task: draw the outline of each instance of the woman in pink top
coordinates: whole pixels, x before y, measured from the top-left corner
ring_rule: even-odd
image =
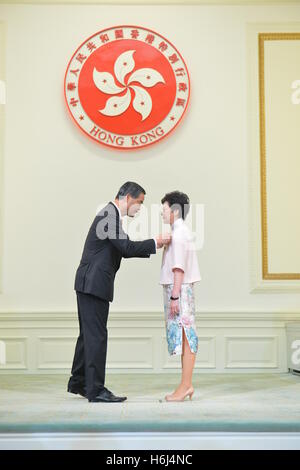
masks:
[[[184,221],[189,210],[189,199],[187,195],[178,191],[174,191],[165,195],[161,201],[163,205],[162,215],[164,223],[170,224],[172,231],[172,242],[164,249],[160,277],[160,283],[163,287],[165,320],[168,351],[170,355],[181,354],[182,373],[181,382],[174,392],[164,397],[168,401],[183,401],[188,395],[191,399],[194,392],[192,384],[192,376],[198,345],[198,338],[195,323],[195,310],[194,283],[201,280],[196,252],[192,235]]]

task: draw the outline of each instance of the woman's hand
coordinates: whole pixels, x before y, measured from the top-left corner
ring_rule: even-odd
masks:
[[[179,300],[171,300],[170,305],[170,314],[173,318],[178,312],[179,314]]]

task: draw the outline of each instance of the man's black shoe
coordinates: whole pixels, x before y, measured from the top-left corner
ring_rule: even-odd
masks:
[[[78,394],[85,398],[86,398],[86,387],[70,387],[69,385],[68,390],[68,392],[75,394]]]
[[[122,402],[126,400],[128,398],[126,397],[120,397],[116,396],[111,392],[108,389],[104,388],[104,389],[100,391],[96,397],[89,399],[89,402]]]
[[[110,390],[105,387],[104,386],[104,390],[110,395],[114,396],[114,395]],[[125,400],[128,398],[126,397],[120,397],[118,398],[123,398]]]

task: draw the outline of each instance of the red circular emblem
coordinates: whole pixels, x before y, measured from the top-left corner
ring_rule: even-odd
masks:
[[[67,106],[77,125],[92,139],[107,146],[119,149],[136,149],[156,143],[170,133],[180,121],[187,107],[190,93],[190,83],[188,71],[184,61],[177,49],[161,35],[143,27],[131,26],[116,26],[99,32],[87,39],[76,51],[69,62],[65,76],[64,89]]]

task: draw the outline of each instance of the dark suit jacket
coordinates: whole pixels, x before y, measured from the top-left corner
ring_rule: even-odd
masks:
[[[109,301],[113,301],[114,291],[114,283],[115,275],[119,268],[122,257],[126,258],[137,257],[150,257],[150,254],[156,253],[156,248],[154,239],[149,239],[142,241],[131,241],[128,236],[123,230],[118,210],[112,202],[109,202],[96,216],[91,226],[86,239],[80,263],[76,273],[74,289],[79,292],[88,293]]]

